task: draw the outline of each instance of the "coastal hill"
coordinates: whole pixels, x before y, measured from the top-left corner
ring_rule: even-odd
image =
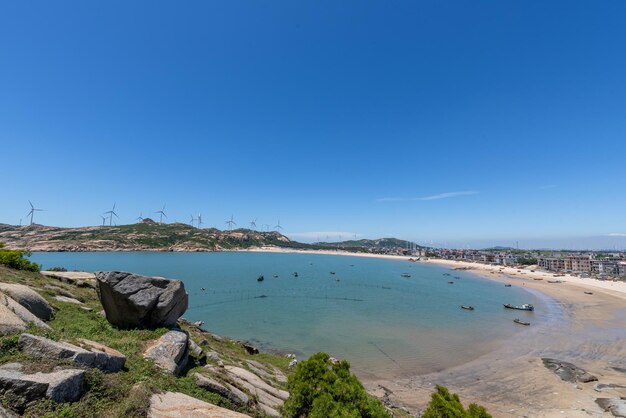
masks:
[[[0,242],[4,242],[9,249],[24,249],[32,251],[196,251],[214,251],[265,246],[273,246],[291,248],[318,248],[295,242],[277,232],[262,232],[245,229],[235,229],[231,231],[222,231],[215,228],[196,228],[183,223],[161,224],[146,218],[142,223],[114,226],[96,226],[69,228],[47,226],[35,224],[26,226],[17,226],[0,224]]]
[[[395,238],[382,238],[378,239],[370,239],[350,240],[338,242],[321,242],[315,243],[315,245],[338,248],[351,251],[375,250],[392,249],[407,249],[410,245],[414,248],[424,248],[420,246],[408,241]]]

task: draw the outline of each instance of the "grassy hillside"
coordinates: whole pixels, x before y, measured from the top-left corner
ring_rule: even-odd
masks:
[[[412,244],[415,248],[423,248],[407,241],[395,238],[381,238],[372,240],[370,239],[350,240],[339,242],[320,242],[315,244],[326,247],[330,247],[346,249],[362,250],[389,249],[395,249],[399,248],[406,249]]]

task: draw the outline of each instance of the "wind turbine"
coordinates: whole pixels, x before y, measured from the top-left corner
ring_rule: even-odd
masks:
[[[104,216],[100,215],[102,219],[102,226],[105,226],[105,222],[107,218]]]
[[[254,219],[254,220],[250,222],[251,229],[254,231],[255,231],[257,227],[256,222],[257,219]]]
[[[142,216],[142,212],[140,212],[140,214],[136,219],[137,221],[141,222],[145,219]]]
[[[159,211],[154,212],[160,214],[160,222],[161,224],[163,223],[162,220],[164,215],[167,219],[167,216],[164,211],[166,204],[164,204],[162,209]]]
[[[109,226],[112,226],[112,222],[113,216],[114,216],[119,218],[115,211],[116,203],[114,203],[112,210],[106,212],[103,214],[109,214],[109,218],[110,224]]]
[[[229,221],[228,219],[225,223],[229,225],[229,230],[232,231],[232,226],[234,225],[238,225],[234,222],[233,217],[233,216],[231,213],[231,217]]]
[[[198,228],[199,230],[202,224],[202,216],[200,212],[198,215],[197,221],[198,221]]]
[[[43,211],[43,209],[37,208],[36,209],[30,200],[29,201],[29,202],[31,209],[27,215],[28,216],[30,216],[30,225],[34,224],[33,223],[33,220],[34,212],[39,211]]]
[[[280,232],[281,228],[282,230],[283,228],[280,224],[280,220],[278,220],[278,222],[276,226],[274,228],[278,231],[276,232]]]
[[[190,215],[190,224],[193,228],[194,224],[194,220],[195,220],[193,216],[194,215]]]

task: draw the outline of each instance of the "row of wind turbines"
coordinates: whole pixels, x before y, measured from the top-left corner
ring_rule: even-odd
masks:
[[[102,220],[102,226],[106,226],[107,220],[110,227],[114,225],[114,218],[120,218],[116,212],[116,204],[115,202],[111,210],[105,212],[100,216]],[[190,225],[200,229],[203,226],[202,215],[200,212],[196,217],[190,214]],[[30,210],[27,215],[30,219],[30,225],[33,225],[35,212],[40,211],[44,211],[44,209],[38,208],[35,207],[29,199]],[[166,204],[164,204],[162,208],[154,213],[159,215],[159,223],[163,224],[163,217],[167,219],[167,215],[165,212]],[[234,219],[234,215],[231,214],[230,219],[226,220],[224,224],[228,225],[229,231],[233,231],[233,226],[238,226]],[[250,227],[253,231],[257,231],[257,219],[254,219],[249,223]],[[279,219],[277,225],[274,226],[274,230],[279,232],[283,229]],[[141,213],[136,219],[136,221],[141,222],[144,220],[143,213]],[[266,231],[270,230],[270,224],[262,224]]]
[[[114,203],[112,209],[100,215],[102,219],[102,226],[106,226],[107,218],[109,222],[109,226],[113,226],[113,216],[120,218],[115,211],[116,203]],[[195,219],[192,213],[190,216],[190,224],[192,227],[196,227],[200,229],[203,223],[202,220],[202,215],[200,212]],[[238,226],[234,219],[234,215],[231,214],[230,219],[226,220],[225,223],[228,227],[229,231],[233,231],[233,226]],[[168,218],[165,212],[166,204],[164,204],[161,210],[153,212],[160,215],[159,223],[163,225],[163,217]],[[249,223],[250,227],[253,231],[257,231],[257,219],[254,219]],[[276,226],[273,229],[279,232],[283,229],[279,219]],[[136,220],[141,223],[144,219],[142,211]],[[267,232],[271,229],[269,224],[263,224]]]

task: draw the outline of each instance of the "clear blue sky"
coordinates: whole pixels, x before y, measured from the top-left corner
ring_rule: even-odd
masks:
[[[275,225],[279,218],[287,234],[302,241],[330,238],[396,236],[418,241],[464,245],[491,243],[528,245],[591,242],[605,246],[626,245],[626,198],[626,1],[438,1],[394,2],[328,1],[207,1],[3,2],[0,6],[0,132],[2,179],[0,223],[25,223],[29,200],[48,211],[37,213],[37,223],[66,226],[99,224],[99,216],[116,202],[121,224],[152,213],[166,203],[169,220],[187,221],[190,213],[202,212],[206,225],[222,227],[232,213],[241,227],[256,217],[259,224]]]

